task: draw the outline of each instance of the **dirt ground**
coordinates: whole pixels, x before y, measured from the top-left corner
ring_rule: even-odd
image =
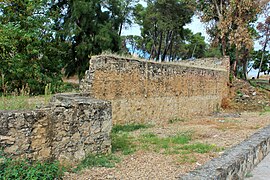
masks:
[[[231,86],[231,90],[230,97],[223,103],[227,110],[205,117],[196,117],[188,119],[184,119],[171,123],[167,123],[160,126],[154,126],[150,128],[137,130],[129,134],[136,137],[146,133],[153,133],[161,137],[166,137],[178,134],[180,132],[193,131],[192,143],[197,142],[214,145],[222,149],[218,152],[213,151],[206,153],[192,153],[187,155],[179,154],[166,154],[149,150],[141,150],[129,155],[122,155],[121,160],[114,168],[110,168],[98,167],[86,169],[76,174],[74,173],[66,173],[64,179],[75,179],[79,180],[98,179],[135,179],[174,179],[200,166],[211,159],[220,155],[227,149],[239,143],[263,127],[270,125],[270,93],[257,88],[252,87],[246,82],[237,79]],[[183,158],[187,158],[187,161],[183,161]]]

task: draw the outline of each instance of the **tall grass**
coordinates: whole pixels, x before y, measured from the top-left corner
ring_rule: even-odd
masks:
[[[19,91],[17,90],[12,91],[14,92],[7,92],[6,84],[4,81],[4,76],[2,76],[2,88],[3,92],[2,95],[1,93],[0,110],[25,110],[34,109],[43,105],[46,105],[49,101],[52,95],[51,90],[51,86],[50,84],[45,87],[45,94],[41,96],[30,96],[30,89],[27,85],[22,87]]]

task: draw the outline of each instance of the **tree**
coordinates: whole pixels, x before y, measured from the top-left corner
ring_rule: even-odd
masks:
[[[206,49],[207,44],[206,44],[204,39],[206,39],[199,33],[193,34],[189,29],[190,33],[188,34],[184,34],[184,37],[186,37],[185,43],[189,43],[186,46],[188,53],[186,57],[184,57],[185,59],[190,58],[195,58],[193,57],[200,58],[204,57]]]
[[[234,51],[234,55],[231,58],[231,68],[236,76],[236,69],[238,65],[238,61],[242,62],[240,66],[243,70],[244,78],[246,78],[247,64],[247,60],[251,50],[253,46],[253,33],[254,31],[251,25],[252,22],[255,22],[257,15],[262,11],[262,7],[265,5],[266,1],[259,0],[255,1],[251,0],[207,0],[208,1],[197,0],[198,7],[202,21],[209,23],[208,30],[209,34],[213,37],[213,40],[221,44],[222,54],[225,55],[232,55],[230,51]],[[232,60],[234,56],[236,59]]]
[[[135,17],[136,21],[141,27],[142,32],[142,36],[146,43],[145,46],[147,53],[149,53],[151,59],[165,61],[165,59],[172,59],[173,55],[174,46],[179,37],[183,37],[184,25],[187,23],[191,22],[191,18],[194,14],[193,3],[195,1],[179,0],[147,0],[147,7],[144,8],[142,5],[138,5],[135,9]]]
[[[132,18],[134,7],[135,9],[135,5],[140,1],[138,0],[123,0],[119,1],[120,3],[120,12],[118,13],[120,16],[119,20],[120,22],[119,31],[118,35],[121,36],[122,30],[125,25],[125,24],[129,25],[133,24],[132,23],[133,16]]]
[[[264,51],[262,50],[258,50],[260,51],[255,51],[253,54],[252,59],[254,62],[252,67],[259,70],[259,72],[264,72],[264,74],[269,74],[270,70],[270,54],[269,52],[265,50]]]
[[[265,21],[263,22],[259,22],[257,26],[257,30],[260,32],[258,33],[262,35],[260,37],[261,39],[260,44],[261,44],[263,48],[262,49],[261,58],[258,68],[257,66],[258,70],[257,78],[259,78],[260,72],[263,72],[263,70],[262,66],[265,66],[265,59],[266,49],[270,42],[270,21],[269,10],[268,8],[265,12]],[[268,7],[269,9],[269,6]]]
[[[41,1],[21,0],[6,0],[0,4],[0,30],[0,75],[5,78],[1,78],[2,90],[3,93],[3,86],[5,86],[5,91],[18,91],[22,88],[28,86],[33,94],[39,93],[43,93],[46,85],[47,84],[51,83],[53,88],[57,86],[61,83],[61,71],[62,65],[58,58],[60,54],[56,43],[53,38],[54,32],[51,31],[50,22],[47,16],[46,4]]]
[[[61,0],[51,4],[51,10],[52,14],[60,14],[60,16],[53,18],[56,25],[57,32],[56,36],[58,37],[68,45],[68,52],[69,56],[66,60],[66,64],[65,71],[67,76],[71,76],[77,73],[80,79],[83,77],[85,71],[89,66],[88,62],[90,57],[93,55],[99,54],[103,51],[109,50],[113,52],[119,52],[121,45],[120,35],[124,24],[128,22],[130,14],[129,11],[134,0],[84,0],[77,1],[67,0]]]

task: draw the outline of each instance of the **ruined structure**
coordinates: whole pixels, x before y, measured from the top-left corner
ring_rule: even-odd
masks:
[[[16,156],[42,160],[47,159],[57,159],[62,162],[69,161],[76,161],[81,159],[88,153],[105,153],[110,152],[111,146],[110,134],[112,123],[152,123],[157,124],[165,122],[172,118],[209,114],[219,109],[223,98],[227,96],[228,90],[227,86],[229,61],[228,58],[219,59],[215,58],[179,63],[161,63],[109,56],[99,56],[91,58],[90,67],[81,85],[81,94],[55,95],[48,107],[37,110],[25,111],[0,111],[0,146],[5,153]],[[203,66],[207,62],[209,66]]]
[[[4,153],[14,156],[38,160],[56,159],[62,162],[67,162],[80,160],[88,153],[106,153],[110,152],[111,146],[110,134],[111,128],[111,106],[109,102],[92,99],[75,94],[67,95],[55,95],[47,108],[38,110],[20,111],[0,111],[0,147],[3,148]]]
[[[198,115],[206,115],[218,110],[221,105],[222,99],[226,97],[228,93],[229,58],[225,57],[220,59],[216,58],[201,59],[194,61],[183,61],[180,63],[162,63],[110,56],[95,56],[90,61],[90,68],[86,73],[85,78],[81,84],[80,88],[83,93],[95,98],[110,101],[112,104],[113,124],[119,123],[123,124],[128,123],[149,123],[160,124],[170,119]]]

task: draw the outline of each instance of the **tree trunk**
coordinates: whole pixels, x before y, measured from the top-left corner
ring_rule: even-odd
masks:
[[[225,37],[222,37],[222,56],[225,56],[226,54],[226,42]]]
[[[235,78],[237,75],[237,71],[238,57],[238,51],[236,48],[235,57],[235,62],[233,64],[233,74]]]
[[[121,36],[123,26],[123,22],[121,22],[119,31],[118,35]]]
[[[262,54],[261,60],[260,63],[258,72],[257,77],[258,80],[260,76],[260,72],[262,67],[263,59],[264,61],[264,56],[267,44],[268,41],[266,40],[268,39],[266,36],[266,38],[263,49]]]
[[[159,46],[158,50],[157,59],[156,60],[158,61],[160,56],[162,43],[163,37],[163,33],[161,30],[160,37]]]

